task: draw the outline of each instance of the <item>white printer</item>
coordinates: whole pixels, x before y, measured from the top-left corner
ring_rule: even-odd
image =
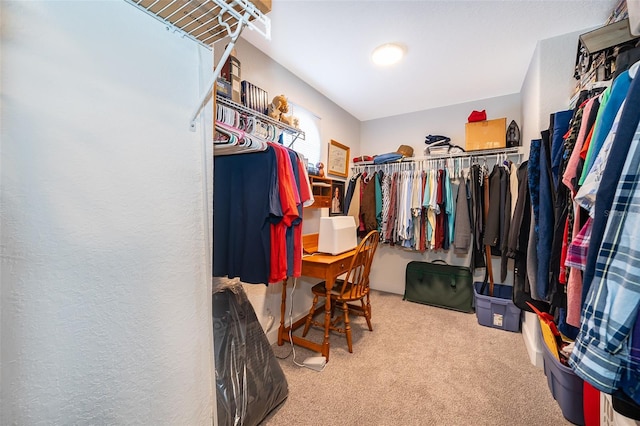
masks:
[[[357,247],[357,234],[355,221],[352,216],[332,216],[330,217],[321,217],[320,222],[318,240],[318,252],[335,255],[349,251]]]

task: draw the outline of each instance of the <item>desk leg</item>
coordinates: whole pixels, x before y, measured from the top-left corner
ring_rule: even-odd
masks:
[[[325,309],[324,334],[324,338],[322,346],[322,355],[325,356],[327,363],[329,360],[329,350],[330,352],[329,336],[331,317],[331,290],[333,287],[335,280],[335,278],[325,280],[326,286]]]
[[[286,303],[286,298],[287,294],[286,290],[287,286],[287,279],[285,278],[282,282],[282,293],[281,308],[281,312],[280,325],[278,333],[278,338],[277,342],[279,346],[282,346],[284,342],[283,338],[285,331],[285,327],[284,323],[285,319]]]

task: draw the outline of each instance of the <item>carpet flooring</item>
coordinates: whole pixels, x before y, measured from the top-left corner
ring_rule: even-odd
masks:
[[[332,332],[330,359],[323,371],[319,372],[294,364],[292,346],[286,342],[284,346],[272,345],[287,378],[289,397],[262,422],[264,426],[324,425],[569,425],[549,390],[544,372],[530,363],[521,334],[478,325],[476,314],[468,314],[406,301],[399,295],[373,291],[371,296],[373,331],[368,331],[364,317],[355,317],[353,321],[353,353],[348,353],[345,335]],[[295,360],[301,364],[305,358],[318,354],[295,346]],[[317,341],[322,341],[322,331],[313,327],[308,337]]]

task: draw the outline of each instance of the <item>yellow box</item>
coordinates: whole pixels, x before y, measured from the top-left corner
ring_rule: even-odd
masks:
[[[506,148],[506,118],[500,118],[498,119],[475,122],[465,124],[465,151]]]

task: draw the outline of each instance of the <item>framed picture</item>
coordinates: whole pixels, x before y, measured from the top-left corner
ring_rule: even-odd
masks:
[[[333,180],[331,187],[331,201],[329,209],[330,216],[346,215],[346,212],[344,211],[345,191],[345,182],[336,180]]]
[[[331,140],[329,145],[328,154],[328,165],[327,170],[328,174],[344,177],[348,177],[348,166],[349,162],[350,148],[336,141]]]

